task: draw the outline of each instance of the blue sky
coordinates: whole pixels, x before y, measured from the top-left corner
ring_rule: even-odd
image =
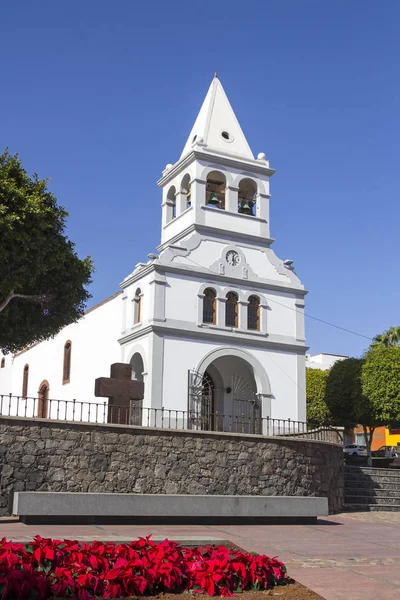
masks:
[[[68,233],[81,256],[91,254],[96,264],[91,305],[116,291],[120,281],[160,243],[161,193],[156,183],[166,163],[176,162],[216,69],[254,153],[264,151],[277,171],[271,182],[271,231],[276,241],[273,247],[279,257],[295,259],[296,271],[310,292],[306,299],[307,313],[369,336],[399,322],[398,248],[399,244],[399,108],[400,4],[397,0],[350,2],[346,0],[262,0],[246,3],[235,0],[149,2],[89,0],[22,2],[4,4],[0,20],[1,81],[0,108],[0,146],[19,152],[27,171],[52,178],[51,188],[69,212]],[[358,355],[368,346],[368,340],[307,319],[307,340],[312,352]]]

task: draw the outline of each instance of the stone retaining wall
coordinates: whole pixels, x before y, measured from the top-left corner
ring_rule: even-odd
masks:
[[[339,445],[314,441],[224,433],[164,430],[160,429],[107,425],[0,417],[0,460],[3,465],[0,505],[0,515],[9,514],[9,502],[13,491],[36,490],[46,491],[193,494],[268,495],[303,495],[328,497],[330,512],[339,512],[343,505],[343,450]]]

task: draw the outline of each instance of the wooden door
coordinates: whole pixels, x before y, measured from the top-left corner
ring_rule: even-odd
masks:
[[[48,418],[49,414],[49,385],[47,381],[43,381],[39,387],[38,400],[38,415],[37,413],[38,418]]]

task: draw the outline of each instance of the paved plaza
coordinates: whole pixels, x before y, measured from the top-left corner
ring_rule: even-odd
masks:
[[[96,525],[27,525],[11,520],[0,520],[0,536],[17,541],[27,541],[37,534],[46,537],[81,539],[87,541],[96,539],[122,541],[152,534],[155,538],[188,539],[201,539],[205,544],[209,540],[229,540],[243,548],[272,556],[278,555],[287,565],[289,574],[298,581],[318,593],[327,600],[399,600],[400,594],[400,513],[351,513],[331,516],[319,521],[316,525],[282,525],[180,526]]]

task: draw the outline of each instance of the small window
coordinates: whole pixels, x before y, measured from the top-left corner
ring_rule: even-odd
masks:
[[[141,309],[142,295],[141,290],[142,289],[138,288],[135,293],[134,302],[134,324],[140,323],[141,321]]]
[[[29,366],[27,363],[24,367],[23,374],[22,397],[22,398],[26,399],[28,394],[28,388],[29,370]]]
[[[225,324],[227,327],[231,327],[238,328],[238,298],[237,294],[233,292],[229,292],[226,297],[227,298],[226,305],[226,313]]]
[[[203,323],[216,324],[216,293],[212,288],[208,288],[204,291],[203,306]]]
[[[66,384],[70,382],[71,360],[71,352],[72,346],[71,341],[67,341],[64,346],[63,369],[63,384]]]
[[[1,360],[1,366],[0,368],[4,368],[5,366],[5,359],[4,356]]]
[[[260,299],[256,296],[250,296],[249,300],[248,309],[248,329],[253,330],[260,331]]]

